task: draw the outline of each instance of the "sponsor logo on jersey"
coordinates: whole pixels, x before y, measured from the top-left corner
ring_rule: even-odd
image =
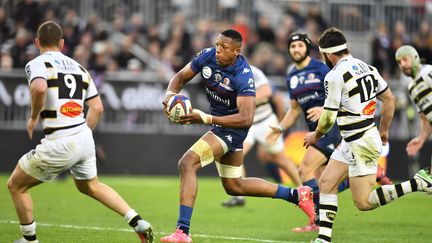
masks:
[[[222,82],[219,82],[219,85],[224,88],[230,91],[233,91],[233,89],[229,86],[230,82],[229,78],[225,77]]]
[[[243,70],[243,74],[251,72],[250,71],[250,69],[248,68],[244,68]]]
[[[208,95],[215,101],[220,102],[226,105],[226,106],[230,106],[230,100],[228,99],[224,99],[219,96],[215,93],[209,89],[207,88],[209,87],[205,87],[205,89]]]
[[[363,110],[363,114],[366,115],[373,115],[375,111],[376,107],[376,103],[375,101],[371,101],[371,103],[370,101],[368,105],[366,105],[366,106]]]
[[[291,76],[290,83],[290,87],[291,89],[295,89],[297,86],[299,82],[298,76],[293,76],[292,78]]]
[[[251,87],[254,87],[254,80],[251,78],[250,77],[248,81],[249,87],[253,88]]]
[[[82,111],[83,110],[81,105],[73,101],[69,101],[61,106],[60,109],[60,113],[61,113],[66,116],[73,118],[80,115]]]
[[[306,95],[298,98],[297,101],[299,104],[303,104],[309,102],[311,100],[319,99],[319,95],[318,92],[314,92],[313,94]]]
[[[210,67],[206,66],[203,67],[201,72],[203,76],[205,79],[209,79],[211,77],[212,73],[212,71]]]
[[[31,70],[29,65],[25,67],[25,71],[28,78],[29,80],[31,77]]]

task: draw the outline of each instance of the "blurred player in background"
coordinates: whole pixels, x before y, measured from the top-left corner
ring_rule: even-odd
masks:
[[[103,106],[97,90],[89,73],[78,63],[60,52],[64,45],[62,28],[51,20],[42,24],[38,29],[35,43],[41,54],[26,65],[25,69],[30,87],[31,97],[31,115],[27,123],[27,129],[30,140],[39,119],[43,122],[45,137],[35,149],[22,156],[8,181],[8,188],[15,206],[23,236],[15,243],[37,242],[36,233],[36,224],[33,217],[33,204],[28,190],[44,182],[52,180],[63,171],[70,170],[79,191],[99,201],[107,207],[124,217],[138,235],[143,243],[153,242],[152,228],[150,224],[142,219],[124,200],[120,195],[111,188],[98,180],[96,164],[95,147],[92,132],[101,118],[103,111]],[[84,118],[84,104],[88,106],[87,118]]]
[[[350,55],[345,37],[341,31],[335,28],[328,28],[320,37],[318,41],[320,50],[328,66],[332,69],[325,77],[325,86],[326,98],[324,104],[324,108],[315,131],[308,133],[305,137],[305,146],[310,146],[314,144],[331,130],[337,119],[337,123],[343,138],[341,144],[332,154],[329,162],[320,178],[319,234],[315,242],[331,242],[332,230],[338,207],[337,194],[337,187],[348,175],[354,203],[360,211],[370,210],[383,206],[406,194],[416,191],[432,191],[432,179],[427,170],[421,170],[412,179],[399,184],[382,186],[374,190],[377,170],[377,162],[384,144],[388,142],[389,131],[395,108],[395,99],[384,80],[375,68]],[[382,105],[379,131],[374,122],[376,99],[382,100]]]
[[[432,132],[432,65],[424,64],[421,63],[419,55],[417,51],[414,47],[407,45],[402,46],[396,51],[395,58],[402,73],[412,79],[408,86],[409,94],[411,99],[415,104],[420,116],[420,133],[407,144],[406,150],[409,156],[415,156],[430,136]]]
[[[208,164],[215,163],[225,191],[230,195],[236,196],[240,195],[249,196],[279,198],[298,205],[303,210],[314,220],[314,207],[310,187],[301,187],[297,189],[290,188],[280,185],[273,184],[258,178],[242,178],[243,156],[243,142],[253,121],[255,107],[255,84],[252,71],[246,60],[241,54],[242,37],[236,30],[225,30],[217,37],[216,47],[204,49],[188,64],[170,80],[167,90],[167,94],[163,102],[165,115],[169,115],[166,108],[169,98],[179,92],[185,84],[200,72],[210,106],[211,115],[196,109],[191,113],[182,117],[179,122],[183,124],[190,123],[202,123],[212,125],[211,130],[206,133],[183,155],[178,164],[180,172],[180,201],[179,216],[176,227],[176,231],[172,234],[161,238],[161,242],[192,242],[189,232],[190,224],[193,208],[197,194],[197,171]]]
[[[274,112],[270,102],[271,97],[273,94],[272,88],[268,79],[261,70],[254,66],[249,66],[251,67],[255,82],[256,94],[256,107],[252,125],[250,128],[246,138],[243,143],[243,149],[244,157],[251,150],[256,142],[267,152],[266,161],[271,161],[284,171],[292,180],[296,187],[301,186],[301,182],[297,166],[292,161],[288,160],[284,154],[284,142],[282,136],[279,136],[276,142],[271,145],[265,142],[265,136],[271,130],[270,126],[277,126],[279,122],[278,118]],[[237,206],[241,206],[245,204],[245,200],[243,196],[233,196],[221,205],[228,207]],[[243,167],[243,177],[247,176],[246,175],[245,167]]]
[[[272,144],[275,140],[280,139],[283,132],[293,126],[303,111],[309,130],[312,131],[317,127],[317,122],[320,117],[325,98],[323,81],[325,76],[329,71],[327,65],[310,57],[311,42],[307,34],[299,33],[294,33],[290,35],[288,42],[289,54],[294,64],[287,74],[287,86],[290,99],[290,107],[283,119],[278,126],[272,126],[272,129],[267,136],[268,143]],[[317,170],[327,162],[330,156],[341,140],[338,127],[334,126],[327,135],[319,140],[315,145],[311,146],[307,149],[299,168],[300,172],[300,176],[303,184],[312,188],[314,193],[314,204],[319,205],[319,190],[316,175]],[[318,226],[313,222],[306,226],[292,229],[297,232],[318,231]]]

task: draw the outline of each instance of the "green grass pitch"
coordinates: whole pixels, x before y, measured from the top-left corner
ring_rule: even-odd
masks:
[[[307,221],[306,216],[293,205],[281,200],[262,198],[247,198],[246,207],[229,209],[221,207],[221,203],[226,197],[218,178],[203,177],[199,179],[199,190],[191,225],[191,232],[194,242],[279,242],[309,242],[316,237],[316,233],[292,233],[291,228],[304,225]],[[94,200],[81,194],[75,189],[72,179],[61,182],[46,183],[30,190],[34,203],[35,219],[38,224],[37,231],[38,238],[42,243],[75,242],[139,242],[136,236],[127,225],[122,217],[114,213]],[[415,193],[407,196],[382,208],[367,212],[360,212],[353,206],[350,190],[339,194],[339,209],[334,228],[333,237],[334,242],[432,242],[432,197],[421,193]],[[177,177],[114,177],[102,176],[100,180],[116,189],[143,217],[151,222],[155,231],[155,242],[159,242],[159,238],[173,231],[178,215],[178,201],[179,181]],[[16,214],[6,186],[7,175],[2,174],[0,180],[0,243],[12,241],[20,237]]]

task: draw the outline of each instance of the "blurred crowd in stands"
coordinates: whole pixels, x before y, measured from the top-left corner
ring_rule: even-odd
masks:
[[[222,29],[233,28],[241,32],[244,38],[244,53],[254,65],[261,67],[267,75],[285,75],[290,61],[287,50],[287,37],[294,31],[307,32],[314,42],[319,35],[328,25],[318,5],[310,5],[305,13],[299,10],[300,4],[292,4],[287,8],[277,24],[271,22],[268,16],[257,14],[255,18],[238,13],[232,14],[232,19],[202,19],[189,24],[186,17],[180,10],[173,15],[170,22],[151,24],[145,22],[140,13],[128,14],[117,10],[113,15],[113,20],[109,22],[101,21],[96,14],[86,18],[80,17],[74,8],[61,7],[53,1],[45,0],[36,1],[25,0],[18,2],[14,12],[7,12],[0,7],[0,35],[1,53],[0,66],[2,71],[25,67],[25,63],[39,54],[33,43],[37,26],[45,20],[54,20],[61,24],[64,30],[65,47],[63,52],[79,62],[96,75],[102,75],[108,71],[128,70],[134,72],[139,72],[149,68],[148,63],[134,54],[131,47],[135,45],[148,53],[147,58],[159,61],[157,70],[161,75],[169,70],[174,72],[183,66],[201,49],[213,45],[216,36]],[[371,60],[366,60],[379,69],[386,78],[393,77],[398,69],[393,57],[396,49],[403,44],[412,44],[417,48],[420,54],[428,63],[432,63],[432,38],[430,22],[423,20],[415,33],[408,33],[403,21],[396,21],[392,27],[381,23],[376,26],[376,32],[370,40],[371,52]],[[314,48],[312,56],[319,58],[318,50]]]

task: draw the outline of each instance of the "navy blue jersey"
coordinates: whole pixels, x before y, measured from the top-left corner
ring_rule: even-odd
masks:
[[[240,55],[233,65],[223,68],[218,65],[216,61],[216,48],[208,48],[203,50],[191,61],[191,67],[193,71],[197,73],[200,72],[203,79],[205,90],[207,94],[207,98],[210,103],[210,114],[218,116],[223,116],[238,113],[236,101],[238,96],[255,96],[255,86],[252,72],[245,58]]]
[[[314,131],[317,126],[317,122],[314,122],[306,118],[307,113],[305,112],[310,108],[318,106],[322,107],[324,105],[325,97],[324,83],[324,79],[326,75],[330,70],[327,65],[321,62],[311,58],[311,62],[305,67],[299,70],[294,66],[289,72],[287,76],[287,85],[290,98],[296,100],[302,109],[305,116],[306,121],[310,131]]]
[[[216,61],[216,48],[207,48],[198,53],[191,63],[192,70],[197,73],[200,72],[203,79],[204,86],[210,106],[210,114],[217,116],[224,116],[238,113],[237,100],[237,96],[255,96],[255,83],[251,69],[244,57],[240,55],[232,66],[224,67],[220,67]],[[223,128],[219,126],[214,126],[212,130],[217,136],[223,139],[230,149],[230,151],[235,151],[243,148],[243,142],[248,132],[249,128]]]

